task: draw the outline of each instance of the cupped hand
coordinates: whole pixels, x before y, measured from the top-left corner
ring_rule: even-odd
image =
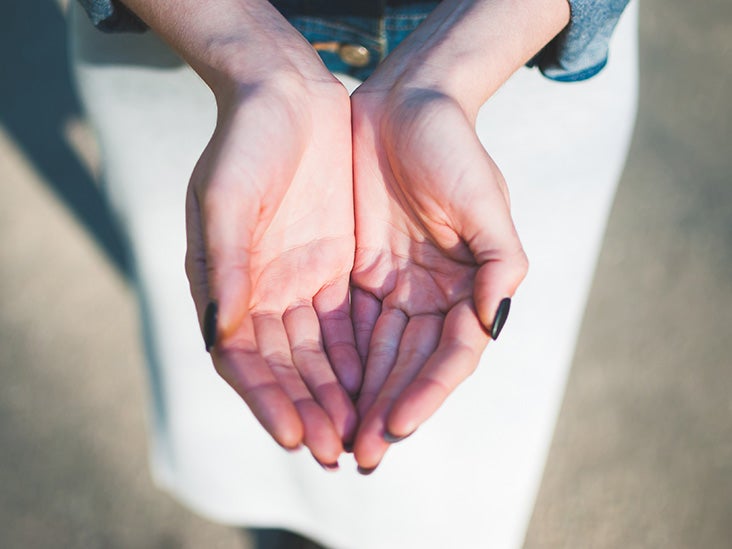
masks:
[[[321,464],[332,467],[357,428],[357,418],[351,397],[361,385],[362,367],[356,350],[349,308],[349,279],[354,253],[350,107],[347,91],[326,72],[322,82],[305,81],[292,75],[250,83],[220,101],[217,127],[192,176],[187,197],[187,248],[186,268],[201,325],[213,323],[215,343],[210,350],[217,372],[241,395],[263,426],[282,447],[295,448],[304,443]]]
[[[452,97],[427,89],[370,91],[367,82],[352,97],[356,255],[352,276],[353,319],[358,350],[365,363],[364,379],[357,405],[361,420],[355,443],[355,457],[364,473],[377,466],[390,443],[410,434],[438,408],[453,389],[475,369],[492,332],[495,338],[505,317],[505,299],[511,297],[527,271],[527,261],[511,219],[508,192],[502,175],[477,138],[472,117]]]

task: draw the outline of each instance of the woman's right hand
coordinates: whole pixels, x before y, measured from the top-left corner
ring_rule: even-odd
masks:
[[[357,418],[351,399],[361,384],[361,364],[355,348],[348,298],[349,278],[354,252],[349,98],[346,90],[334,79],[313,83],[291,73],[247,85],[220,103],[217,129],[192,174],[187,197],[187,225],[188,245],[186,267],[201,324],[205,326],[207,310],[217,306],[216,334],[211,353],[217,372],[242,396],[260,422],[283,447],[294,448],[303,442],[323,466],[333,465],[356,431]]]
[[[350,112],[348,92],[327,70],[309,43],[266,0],[180,0],[174,3],[124,0],[127,5],[178,52],[213,90],[219,108],[216,129],[192,175],[187,196],[187,274],[202,327],[213,324],[210,351],[217,371],[242,396],[266,430],[286,449],[306,445],[321,464],[332,467],[357,428],[357,418],[351,398],[361,384],[361,365],[355,346],[347,294],[354,253]]]

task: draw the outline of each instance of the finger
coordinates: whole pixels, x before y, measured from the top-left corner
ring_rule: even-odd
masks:
[[[351,291],[351,304],[353,323],[357,349],[363,365],[367,362],[368,351],[373,331],[377,320],[381,312],[381,301],[369,292],[354,287]]]
[[[336,462],[342,450],[342,446],[340,438],[327,414],[314,400],[293,363],[286,331],[280,315],[275,313],[254,315],[253,323],[260,353],[268,365],[281,388],[296,407],[304,428],[303,443],[308,447],[315,458],[322,464],[328,465]]]
[[[372,334],[364,374],[364,378],[357,406],[360,416],[363,417],[374,402],[382,387],[389,375],[397,359],[401,338],[408,321],[407,315],[399,309],[392,308],[383,310],[376,322]]]
[[[209,299],[218,304],[217,341],[222,341],[233,334],[249,310],[250,281],[249,272],[249,251],[252,229],[249,225],[252,219],[256,219],[247,200],[240,196],[238,191],[221,186],[210,185],[204,196],[197,197],[200,209]]]
[[[528,267],[528,262],[524,253],[520,251],[517,256],[488,261],[481,266],[476,274],[474,293],[474,299],[479,318],[484,328],[493,340],[497,339],[503,328],[508,316],[511,298],[526,275]]]
[[[261,125],[263,108],[255,108],[245,102],[220,117],[213,136],[197,165],[190,181],[198,206],[206,265],[206,277],[210,299],[218,304],[217,327],[218,340],[224,339],[232,333],[248,312],[250,291],[249,252],[253,242],[269,224],[275,214],[300,162],[304,143],[296,127],[283,134],[280,130],[289,122],[288,116],[277,108],[268,112],[273,124]],[[277,153],[270,147],[261,145],[277,141]],[[252,101],[256,102],[260,98],[253,94]]]
[[[475,370],[485,347],[489,340],[470,302],[466,300],[459,303],[448,312],[438,347],[413,381],[398,397],[391,408],[386,423],[386,430],[397,438],[408,435],[436,411],[452,391]]]
[[[217,372],[244,400],[262,425],[281,446],[290,449],[295,448],[302,442],[304,431],[300,416],[290,397],[284,392],[269,366],[262,357],[256,343],[253,325],[249,317],[242,324],[234,341],[229,345],[220,345],[211,350]]]
[[[363,368],[356,347],[353,324],[351,320],[348,290],[349,281],[347,276],[323,288],[314,298],[313,305],[319,320],[326,352],[330,363],[339,381],[349,394],[353,396],[357,394],[361,385]]]
[[[468,200],[462,200],[456,211],[459,219],[458,230],[480,266],[476,275],[473,295],[478,315],[485,329],[496,339],[501,330],[506,319],[507,309],[505,299],[512,296],[526,275],[528,268],[528,262],[511,217],[506,185],[502,175],[492,160],[481,147],[483,169],[471,172],[471,177],[482,178],[482,184],[477,179],[472,185],[468,183],[466,187],[480,190]],[[493,185],[486,185],[484,181],[491,181]]]
[[[444,318],[441,314],[424,314],[410,318],[402,337],[396,362],[383,387],[379,394],[376,402],[368,412],[359,429],[354,447],[355,457],[362,467],[371,468],[380,462],[388,446],[388,440],[395,435],[387,430],[386,421],[393,404],[419,373],[437,347],[441,332]]]
[[[315,311],[310,304],[302,304],[289,309],[282,315],[294,364],[311,393],[329,416],[341,440],[348,444],[352,439],[357,425],[357,418],[353,404],[345,389],[340,385],[324,351],[322,343],[320,325]]]

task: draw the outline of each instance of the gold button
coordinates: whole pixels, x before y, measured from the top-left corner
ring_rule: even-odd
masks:
[[[340,57],[343,62],[354,67],[363,67],[369,64],[370,60],[370,52],[366,47],[356,44],[342,44],[338,51]]]

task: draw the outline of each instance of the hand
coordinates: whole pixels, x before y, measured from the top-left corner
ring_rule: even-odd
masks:
[[[323,81],[305,81],[290,74],[247,85],[219,102],[218,125],[191,178],[187,200],[187,224],[188,246],[186,266],[199,318],[203,326],[209,302],[217,303],[216,341],[211,352],[217,372],[241,395],[263,426],[282,447],[294,448],[303,442],[322,465],[334,467],[345,443],[352,440],[358,420],[349,394],[357,392],[361,382],[361,363],[356,351],[349,311],[349,279],[354,250],[349,98],[345,89],[324,69]]]
[[[453,389],[475,369],[493,328],[499,303],[512,295],[525,275],[528,263],[510,217],[508,192],[501,173],[481,145],[473,129],[474,121],[455,99],[430,89],[370,89],[367,81],[352,97],[356,243],[356,257],[352,277],[353,316],[358,350],[366,364],[363,384],[357,406],[362,419],[355,443],[355,456],[361,468],[367,471],[378,465],[390,442],[410,434],[437,409]]]
[[[180,54],[210,87],[218,103],[217,128],[193,173],[187,197],[187,239],[186,268],[200,321],[215,343],[210,351],[217,371],[242,396],[267,431],[285,448],[294,448],[303,442],[323,466],[334,465],[346,442],[351,441],[358,421],[348,392],[356,392],[361,382],[361,364],[356,352],[348,302],[348,283],[354,251],[349,95],[326,69],[314,49],[267,0],[182,0],[172,3],[143,0],[123,0],[126,5]]]

